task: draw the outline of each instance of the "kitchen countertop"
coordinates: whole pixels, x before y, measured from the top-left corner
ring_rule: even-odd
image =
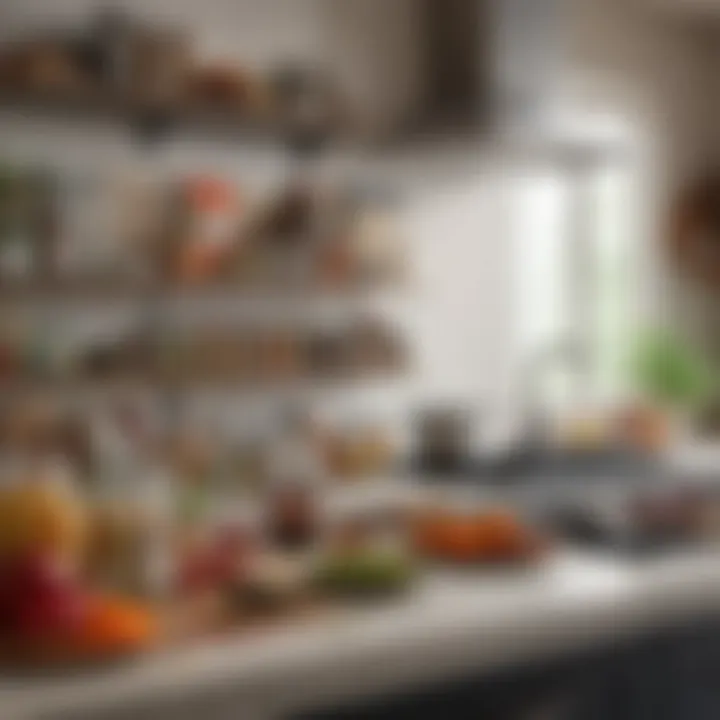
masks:
[[[466,571],[429,573],[410,594],[386,604],[348,608],[296,624],[281,625],[248,635],[207,641],[191,648],[145,657],[127,665],[70,677],[0,679],[0,715],[5,720],[92,718],[198,718],[209,702],[243,709],[242,717],[265,718],[376,693],[502,668],[529,661],[602,646],[612,640],[693,618],[720,607],[720,550],[707,549],[642,561],[562,550],[539,568],[512,572]]]

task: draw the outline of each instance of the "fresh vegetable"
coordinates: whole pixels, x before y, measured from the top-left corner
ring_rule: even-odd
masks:
[[[159,623],[156,614],[143,604],[117,597],[96,597],[90,599],[84,621],[73,638],[74,650],[91,655],[103,655],[140,650],[149,646],[156,640],[159,634]]]
[[[154,614],[144,606],[124,599],[109,597],[96,597],[89,594],[76,575],[55,556],[46,553],[29,555],[4,562],[0,568],[0,629],[4,637],[10,639],[26,650],[51,651],[61,658],[104,656],[137,650],[147,646],[158,635],[158,624]]]
[[[413,570],[407,559],[400,554],[378,549],[364,549],[351,552],[344,552],[330,557],[321,564],[316,573],[316,581],[319,586],[331,592],[344,594],[361,595],[391,592],[400,590],[407,586],[413,576]]]
[[[499,510],[466,515],[449,513],[435,513],[421,518],[415,523],[414,534],[415,547],[424,555],[436,558],[460,562],[511,562],[529,559],[535,556],[539,548],[539,539],[515,517],[510,513]]]

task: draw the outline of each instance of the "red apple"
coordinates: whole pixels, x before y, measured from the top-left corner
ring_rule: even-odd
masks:
[[[82,619],[84,596],[74,574],[51,555],[28,555],[6,564],[0,574],[0,609],[6,628],[23,636],[39,637],[45,634],[61,632],[72,629]]]
[[[14,607],[12,586],[6,577],[8,572],[7,563],[0,565],[0,633],[4,633],[12,626],[13,620],[13,607]]]
[[[16,632],[21,638],[44,640],[70,636],[79,629],[87,611],[87,599],[85,594],[76,589],[67,589],[24,604],[18,609],[15,627]]]
[[[52,594],[75,583],[75,577],[67,566],[57,561],[55,557],[49,554],[31,554],[17,558],[6,565],[2,577],[3,584],[7,586],[13,597],[18,597],[22,600],[28,600]]]

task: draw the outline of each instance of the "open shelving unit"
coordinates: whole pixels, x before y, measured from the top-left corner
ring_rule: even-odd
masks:
[[[293,174],[334,164],[340,157],[340,165],[359,168],[368,151],[373,154],[377,148],[353,133],[352,121],[341,101],[325,124],[304,124],[276,86],[277,76],[253,77],[247,74],[249,82],[259,81],[260,97],[248,97],[247,102],[216,102],[189,97],[198,87],[182,85],[182,91],[172,99],[144,99],[140,93],[107,89],[115,86],[105,76],[101,82],[32,87],[32,82],[0,83],[0,118],[43,121],[42,127],[111,129],[112,133],[127,134],[144,151],[150,143],[154,151],[164,151],[166,139],[180,147],[186,140],[212,141],[239,152],[270,149],[274,159]],[[57,272],[15,280],[0,278],[0,307],[39,310],[44,322],[52,327],[55,317],[61,320],[65,314],[131,306],[139,333],[163,335],[172,325],[172,314],[208,299],[226,301],[244,312],[271,305],[306,318],[319,308],[331,307],[334,327],[349,327],[355,317],[379,318],[378,311],[369,309],[375,299],[402,292],[409,286],[406,276],[332,284],[313,281],[286,282],[278,279],[258,280],[223,276],[199,282],[182,282],[165,276],[164,269],[152,268],[152,273],[134,276],[64,276]],[[318,372],[300,372],[287,377],[251,378],[213,375],[206,372],[165,373],[152,366],[149,371],[100,375],[61,371],[46,370],[44,356],[38,359],[38,373],[30,361],[27,373],[19,369],[0,378],[0,396],[11,400],[40,396],[108,398],[146,394],[163,407],[171,425],[198,394],[215,393],[235,400],[250,395],[279,408],[312,407],[316,397],[328,397],[376,384],[394,383],[407,371],[404,353],[402,362],[389,367],[333,371],[324,376]],[[50,350],[54,338],[40,338],[40,353]]]
[[[12,90],[5,89],[0,91],[0,108],[24,114],[35,114],[50,117],[67,117],[81,119],[96,119],[115,118],[131,124],[147,116],[162,115],[170,123],[208,130],[224,129],[229,133],[235,133],[237,138],[251,140],[255,137],[273,137],[273,132],[279,132],[283,126],[280,116],[275,113],[228,105],[193,102],[186,100],[158,103],[126,96],[89,91],[85,92]]]

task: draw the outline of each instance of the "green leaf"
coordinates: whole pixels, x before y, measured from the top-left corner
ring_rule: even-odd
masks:
[[[716,385],[714,374],[709,364],[698,350],[667,332],[654,331],[645,334],[638,344],[632,358],[632,376],[638,390],[657,402],[679,408],[688,408],[696,405],[706,399],[713,391]]]

